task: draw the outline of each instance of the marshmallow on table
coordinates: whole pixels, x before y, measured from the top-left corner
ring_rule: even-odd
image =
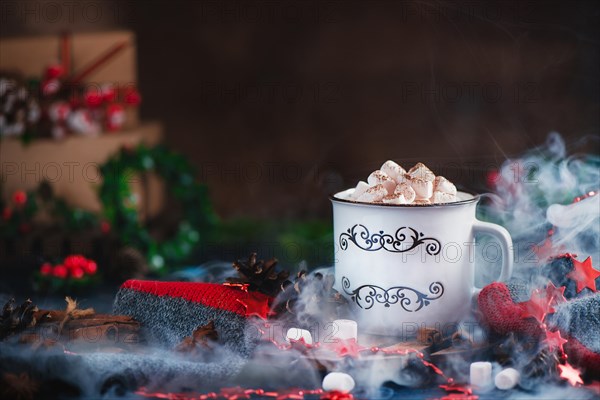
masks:
[[[305,343],[310,345],[313,344],[312,336],[310,332],[307,330],[296,328],[289,328],[286,334],[286,339],[289,341],[298,341],[302,339],[304,339]]]
[[[348,393],[352,391],[355,386],[355,382],[353,378],[349,375],[345,373],[339,372],[331,372],[325,376],[322,382],[322,386],[323,390],[328,391],[338,391],[344,393]]]
[[[398,183],[405,181],[406,171],[399,165],[392,160],[388,160],[381,166],[380,170],[386,174],[391,178]]]
[[[357,201],[362,202],[367,202],[371,203],[376,202],[380,202],[388,193],[387,189],[381,184],[373,186],[366,190],[362,195],[357,198]]]
[[[380,170],[376,170],[370,174],[367,180],[368,184],[372,186],[378,185],[380,184],[384,186],[389,194],[393,193],[396,186],[396,181],[394,180],[384,172]]]
[[[333,334],[333,338],[336,339],[346,340],[351,339],[357,340],[358,333],[357,322],[353,320],[345,319],[339,319],[333,321],[333,326],[334,330]]]
[[[520,379],[520,373],[516,369],[512,368],[506,368],[497,374],[494,380],[495,385],[498,389],[503,390],[509,390],[515,387],[519,383]]]
[[[492,381],[492,364],[489,362],[475,362],[470,364],[470,384],[475,390],[484,391],[491,388],[493,384]]]
[[[406,203],[411,203],[415,200],[416,194],[413,188],[407,183],[401,183],[396,186],[396,187],[394,191],[395,194],[402,194],[406,201]]]
[[[358,199],[362,194],[366,192],[366,190],[370,187],[367,183],[363,181],[359,181],[354,191],[351,196],[351,198],[356,199]]]

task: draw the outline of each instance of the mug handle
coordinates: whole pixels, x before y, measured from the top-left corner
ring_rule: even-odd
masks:
[[[514,255],[513,254],[513,245],[511,237],[508,231],[502,226],[492,223],[476,220],[473,227],[475,233],[479,233],[488,234],[494,236],[499,240],[502,252],[503,261],[501,273],[498,279],[500,281],[507,281],[512,276]],[[482,288],[474,287],[473,296],[475,300]]]

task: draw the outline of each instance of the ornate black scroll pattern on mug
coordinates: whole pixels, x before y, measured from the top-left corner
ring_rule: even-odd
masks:
[[[348,278],[344,276],[342,279],[342,287],[345,293],[360,307],[367,310],[373,307],[375,303],[384,304],[385,308],[398,303],[406,311],[411,312],[415,312],[430,304],[430,301],[438,299],[444,294],[444,286],[439,282],[434,282],[429,285],[429,294],[425,294],[411,288],[403,286],[395,286],[387,289],[374,285],[363,285],[351,291],[351,284]]]
[[[424,234],[410,227],[402,227],[397,230],[394,235],[388,234],[383,231],[372,233],[362,224],[357,224],[339,236],[340,249],[346,250],[351,242],[361,249],[367,251],[377,251],[382,249],[394,253],[402,253],[407,252],[421,245],[425,245],[426,252],[431,255],[437,255],[441,249],[441,245],[440,241],[434,238],[424,237]]]

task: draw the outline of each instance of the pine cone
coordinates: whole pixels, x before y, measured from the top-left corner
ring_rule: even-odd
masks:
[[[238,271],[238,277],[233,277],[227,278],[227,282],[233,284],[247,284],[250,291],[257,291],[272,297],[276,296],[280,293],[282,286],[289,276],[289,271],[276,272],[277,259],[273,258],[265,262],[264,260],[257,261],[257,253],[252,253],[246,261],[239,260],[233,263],[233,267]]]
[[[38,310],[37,306],[34,305],[30,299],[28,299],[17,308],[14,297],[4,305],[0,319],[0,341],[11,335],[17,333],[35,325],[36,321],[34,315]]]
[[[523,375],[520,381],[520,386],[527,390],[531,390],[543,382],[552,380],[557,377],[557,367],[559,362],[559,358],[556,352],[543,349],[536,354],[523,369]]]
[[[138,250],[132,247],[126,246],[118,251],[116,255],[112,266],[108,271],[110,278],[118,282],[122,282],[128,279],[142,279],[149,271],[144,255]]]
[[[330,275],[324,276],[320,273],[310,274],[303,270],[297,274],[294,282],[287,281],[282,284],[282,293],[274,302],[272,309],[277,318],[288,319],[292,318],[297,320],[301,313],[305,323],[311,323],[316,321],[320,318],[325,319],[339,317],[342,306],[347,305],[347,300],[342,296],[333,288],[334,280],[334,276]],[[319,310],[318,316],[313,313],[312,310]]]
[[[514,333],[510,332],[507,336],[500,341],[495,343],[492,349],[492,353],[494,360],[504,367],[510,367],[514,366],[516,361],[514,355],[517,354],[521,354],[525,353],[525,349],[523,347],[521,342],[516,338]]]

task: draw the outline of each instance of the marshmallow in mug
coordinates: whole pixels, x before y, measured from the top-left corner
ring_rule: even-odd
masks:
[[[388,194],[394,191],[394,190],[397,185],[396,181],[389,176],[389,175],[384,172],[380,170],[376,170],[369,175],[367,182],[370,186],[374,186],[380,184],[384,186]]]
[[[399,165],[393,161],[389,160],[382,165],[380,170],[385,173],[394,180],[398,183],[404,182],[406,179],[406,171]]]
[[[366,182],[360,181],[349,198],[358,202],[390,204],[435,204],[452,202],[457,200],[457,191],[455,185],[442,176],[437,176],[426,166],[422,163],[418,163],[407,172],[399,165],[392,160],[388,160],[381,167],[370,174]]]
[[[357,201],[362,202],[373,203],[382,202],[383,199],[388,193],[387,189],[381,184],[377,184],[377,185],[370,187],[361,195],[357,199]]]

